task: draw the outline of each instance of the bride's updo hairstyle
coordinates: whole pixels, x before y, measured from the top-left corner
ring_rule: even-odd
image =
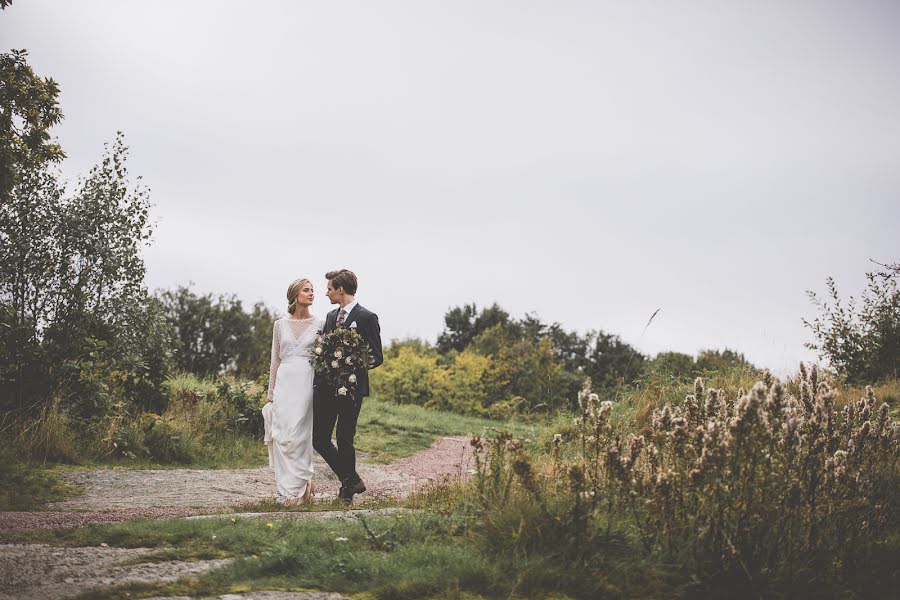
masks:
[[[311,282],[306,278],[301,278],[292,282],[289,286],[287,292],[287,299],[289,303],[288,308],[288,314],[293,315],[296,308],[296,299],[304,284]]]

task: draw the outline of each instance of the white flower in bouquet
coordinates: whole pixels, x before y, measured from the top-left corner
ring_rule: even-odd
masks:
[[[348,390],[346,387],[342,386],[337,391],[338,394],[343,396],[347,395]]]
[[[354,374],[350,374],[348,378],[349,383],[356,383],[357,379],[356,375]]]
[[[315,349],[315,354],[320,355],[322,354],[323,350],[322,346],[316,346]]]
[[[339,367],[339,362],[336,360],[335,360],[331,362],[331,367],[336,369],[337,368]]]
[[[340,359],[343,355],[342,351],[339,349],[334,352],[334,357],[338,359]]]
[[[352,360],[351,357],[347,357],[345,361],[347,365],[351,365],[352,364]]]

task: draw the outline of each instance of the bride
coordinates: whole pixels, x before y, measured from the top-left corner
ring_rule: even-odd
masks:
[[[270,465],[274,467],[277,500],[286,504],[297,504],[311,502],[313,495],[312,476],[313,382],[314,372],[309,362],[309,352],[324,323],[309,312],[314,298],[313,286],[308,279],[302,278],[291,283],[287,290],[288,315],[276,321],[274,325],[268,392],[268,403],[264,410],[267,422],[271,418],[271,427],[266,436],[269,447]]]

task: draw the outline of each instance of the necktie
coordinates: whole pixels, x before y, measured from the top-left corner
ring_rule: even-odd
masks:
[[[341,309],[339,313],[336,327],[338,328],[342,327],[345,321],[347,313],[344,309]]]

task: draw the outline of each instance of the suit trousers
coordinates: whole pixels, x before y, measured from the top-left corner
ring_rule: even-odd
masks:
[[[313,403],[314,420],[313,429],[313,446],[339,478],[342,484],[353,485],[361,480],[356,470],[356,460],[354,440],[358,418],[362,403],[362,397],[354,399],[326,394],[316,394]],[[332,441],[332,433],[335,429],[335,423],[337,448]]]

